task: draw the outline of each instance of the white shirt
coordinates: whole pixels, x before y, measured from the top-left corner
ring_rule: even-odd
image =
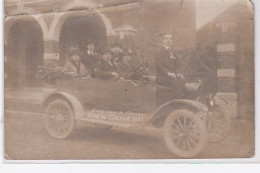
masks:
[[[168,50],[170,49],[170,47],[165,45],[163,45],[164,48]]]
[[[89,50],[86,52],[90,55],[94,55],[94,52]]]

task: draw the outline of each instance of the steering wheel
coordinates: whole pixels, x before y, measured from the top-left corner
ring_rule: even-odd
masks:
[[[146,68],[147,68],[148,64],[143,62],[143,58],[138,64],[137,63],[133,69],[133,70],[129,75],[129,77],[133,77],[134,75],[141,76]]]

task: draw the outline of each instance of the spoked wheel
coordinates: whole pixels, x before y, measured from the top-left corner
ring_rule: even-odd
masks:
[[[46,110],[45,117],[45,124],[46,128],[50,135],[56,138],[60,139],[64,139],[68,137],[72,132],[75,126],[75,120],[73,111],[70,105],[66,101],[62,100],[55,100],[49,104]]]
[[[225,110],[220,106],[219,105],[215,105],[212,109],[212,111],[207,113],[209,114],[205,117],[206,119],[204,120],[206,124],[208,131],[209,142],[214,142],[212,143],[219,142],[220,142],[226,139],[230,133],[231,129],[231,121]]]
[[[181,157],[187,158],[191,158],[195,156],[202,151],[207,142],[207,130],[201,119],[196,116],[193,112],[186,110],[184,110],[180,109],[173,112],[166,118],[164,125],[164,139],[169,149],[175,154]]]

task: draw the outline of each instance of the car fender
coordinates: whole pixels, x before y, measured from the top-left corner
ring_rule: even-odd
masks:
[[[175,110],[179,108],[185,108],[191,110],[196,113],[199,112],[207,112],[208,110],[207,106],[199,102],[193,100],[181,99],[175,99],[177,100],[172,100],[168,102],[167,102],[156,109],[156,110],[152,115],[150,121],[151,122],[153,123],[158,121],[159,120],[164,120],[167,116],[169,114],[165,114],[165,111],[170,111]],[[167,109],[168,108],[170,109]]]
[[[75,118],[83,116],[85,112],[84,111],[84,107],[82,103],[81,103],[77,97],[70,93],[66,92],[54,92],[49,94],[43,99],[42,106],[45,110],[49,104],[53,101],[57,99],[61,99],[65,100],[69,103],[72,108],[74,112]]]

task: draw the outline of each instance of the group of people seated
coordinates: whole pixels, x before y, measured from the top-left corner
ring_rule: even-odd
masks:
[[[64,68],[64,72],[70,74],[75,77],[84,77],[101,79],[106,80],[111,80],[128,79],[132,80],[133,73],[137,70],[131,63],[131,53],[128,51],[122,51],[122,46],[119,44],[114,44],[111,50],[103,50],[100,57],[95,51],[95,45],[91,43],[87,45],[87,51],[83,57],[82,52],[76,47],[72,47],[70,50],[70,59],[67,63]],[[158,51],[155,56],[156,79],[156,83],[161,86],[165,86],[171,88],[172,94],[174,98],[182,98],[184,94],[186,89],[185,84],[185,77],[182,75],[180,62],[181,60],[173,50],[172,43],[173,37],[171,33],[165,33],[163,36],[163,44]]]
[[[107,80],[119,80],[130,79],[131,75],[134,71],[134,67],[131,61],[131,52],[127,51],[122,51],[122,46],[117,43],[113,45],[111,50],[107,49],[103,50],[100,55],[95,51],[95,46],[92,42],[87,45],[87,50],[84,55],[77,46],[70,47],[69,58],[68,62],[64,65],[64,72],[74,77],[78,77],[80,78],[84,77],[89,78],[93,78]]]

